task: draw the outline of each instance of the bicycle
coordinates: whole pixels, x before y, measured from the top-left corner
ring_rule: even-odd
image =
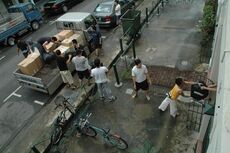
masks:
[[[67,109],[71,114],[75,114],[75,108],[76,110],[75,106],[74,106],[69,102],[70,98],[67,98],[62,95],[58,95],[60,96],[57,96],[54,102],[55,102],[56,106],[55,110],[56,109],[59,107],[60,107],[64,110],[66,111]]]
[[[58,143],[61,139],[63,135],[63,128],[66,124],[67,119],[66,118],[66,112],[67,110],[72,114],[70,115],[75,114],[75,107],[71,104],[70,104],[68,100],[70,99],[68,98],[63,97],[65,96],[57,96],[59,97],[55,98],[59,100],[55,100],[55,104],[57,105],[55,109],[56,109],[61,106],[63,109],[54,122],[54,125],[51,136],[51,144],[54,145],[58,144]]]
[[[77,131],[78,132],[84,135],[92,137],[96,137],[97,135],[97,134],[101,136],[106,143],[116,147],[119,149],[120,149],[124,150],[128,148],[128,145],[126,141],[118,135],[116,134],[112,134],[110,133],[110,129],[105,129],[97,127],[91,124],[90,123],[88,120],[92,113],[88,114],[83,118],[80,118],[75,124]]]

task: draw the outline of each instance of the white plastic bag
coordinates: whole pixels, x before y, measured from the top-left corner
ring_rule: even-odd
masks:
[[[163,111],[165,111],[172,100],[170,98],[166,97],[158,108]]]

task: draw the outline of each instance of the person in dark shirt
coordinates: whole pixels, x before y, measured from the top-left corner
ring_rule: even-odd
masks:
[[[59,68],[62,79],[65,84],[67,84],[67,87],[71,87],[71,89],[75,89],[76,88],[74,84],[73,85],[74,81],[72,75],[67,66],[67,65],[71,60],[71,56],[69,53],[68,59],[66,58],[62,55],[60,50],[57,50],[56,53],[57,57],[56,59],[58,68]]]
[[[46,41],[47,43],[51,42],[51,37],[42,37],[38,39],[37,41],[40,45],[44,46],[43,45]]]
[[[72,41],[74,49],[75,49],[75,53],[76,52],[80,50],[82,52],[82,56],[83,56],[87,58],[87,55],[84,49],[84,45],[83,47],[82,45],[78,43],[76,39],[73,39]]]
[[[37,40],[37,41],[42,47],[43,45],[44,50],[46,50],[46,47],[45,46],[51,42],[55,43],[55,44],[59,45],[62,43],[56,38],[58,37],[42,37]]]
[[[17,53],[19,56],[19,51],[21,51],[25,58],[30,54],[29,47],[27,43],[23,40],[20,40],[20,39],[16,41],[17,47]]]
[[[101,40],[102,42],[101,34],[98,28],[94,25],[92,27],[92,32],[91,33],[92,37],[92,41],[95,51],[96,56],[99,56],[99,53],[102,47],[102,43]]]

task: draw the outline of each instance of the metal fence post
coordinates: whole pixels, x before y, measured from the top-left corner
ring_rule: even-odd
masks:
[[[134,39],[132,42],[133,55],[133,58],[136,59],[136,55],[135,46]]]
[[[40,153],[40,152],[34,145],[31,149],[33,152],[34,153]]]
[[[148,26],[149,17],[148,12],[148,8],[146,8],[146,22]]]
[[[116,79],[115,87],[116,86],[117,87],[121,87],[122,85],[122,84],[119,79],[118,72],[117,71],[116,64],[113,65],[114,72]]]
[[[121,37],[119,40],[121,52],[122,54],[124,52],[123,47],[123,43]]]

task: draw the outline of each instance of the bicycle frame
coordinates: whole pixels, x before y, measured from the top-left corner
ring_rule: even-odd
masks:
[[[109,131],[106,131],[103,129],[95,126],[89,123],[89,125],[86,125],[92,128],[96,131],[98,135],[102,136],[104,139],[109,137],[110,133],[110,129],[107,130]]]
[[[77,125],[77,131],[87,136],[94,137],[98,134],[99,135],[100,135],[107,144],[111,145],[123,150],[127,148],[128,148],[128,146],[127,142],[118,135],[110,133],[110,129],[106,130],[102,128],[97,127],[91,124],[90,123],[88,120],[91,115],[91,114],[92,113],[88,114],[83,118],[80,118],[75,125],[76,127]]]
[[[91,115],[91,113],[89,114],[87,114],[85,120],[84,118],[82,119],[81,117],[79,124],[77,126],[81,129],[85,127],[94,129],[98,135],[100,135],[104,140],[105,141],[111,144],[112,145],[116,145],[116,142],[112,142],[114,141],[110,140],[110,137],[112,134],[111,135],[110,130],[109,128],[107,132],[105,129],[97,127],[91,124],[90,123],[88,120]],[[118,138],[120,138],[120,136],[118,135],[112,135]]]

